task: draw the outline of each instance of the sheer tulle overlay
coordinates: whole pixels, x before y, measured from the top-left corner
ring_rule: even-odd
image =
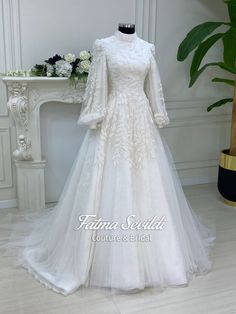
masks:
[[[17,264],[26,268],[38,280],[55,291],[67,295],[83,287],[92,286],[127,292],[148,287],[186,286],[193,276],[207,274],[211,269],[212,263],[209,257],[209,250],[215,238],[214,231],[194,212],[184,194],[170,150],[159,129],[170,122],[165,107],[158,69],[155,59],[155,46],[132,34],[124,34],[117,31],[113,36],[95,41],[93,48],[93,61],[89,75],[84,99],[78,124],[90,126],[72,166],[57,205],[39,213],[29,212],[13,216],[9,214],[1,224],[3,237],[0,244],[6,255],[17,255]],[[82,220],[86,217],[80,215],[94,215],[88,219],[100,219],[114,224],[106,228],[81,228]],[[151,229],[146,226],[154,219],[158,219],[164,223],[159,229]],[[130,227],[131,222],[138,223]]]

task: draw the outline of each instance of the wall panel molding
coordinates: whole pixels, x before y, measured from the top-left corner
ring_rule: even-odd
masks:
[[[0,72],[4,73],[11,70],[22,69],[22,56],[21,45],[20,22],[20,15],[19,0],[0,0],[0,10],[1,14],[0,23]],[[6,105],[7,98],[6,93],[6,89],[4,85],[1,80],[0,85],[0,117],[4,117],[8,116],[8,113]]]
[[[21,42],[20,19],[20,0],[0,0],[0,15],[1,13],[0,22],[0,72],[3,73],[11,70],[22,69],[22,55]],[[13,135],[14,130],[11,129],[11,120],[8,114],[7,105],[7,95],[6,86],[1,79],[0,86],[0,125],[2,126],[0,129],[0,180],[1,198],[3,198],[0,204],[0,208],[12,207],[16,207],[15,196],[16,192],[15,188],[15,184],[13,176],[13,168],[11,156],[12,146],[11,136]]]
[[[168,128],[173,128],[188,127],[192,127],[197,125],[200,127],[204,125],[208,126],[208,125],[212,124],[225,123],[223,124],[230,123],[231,120],[229,115],[224,116],[216,115],[218,116],[213,116],[210,118],[205,118],[202,116],[198,116],[182,118],[176,118],[170,119],[171,121],[171,123],[165,127]]]
[[[207,125],[217,123],[231,123],[231,106],[228,105],[224,107],[214,110],[210,112],[207,112],[207,107],[216,101],[216,99],[189,99],[191,100],[185,99],[187,100],[177,100],[179,101],[171,100],[166,100],[167,110],[170,116],[172,123],[166,127],[171,127],[194,126],[199,125],[199,127],[203,125]]]
[[[157,35],[156,32],[157,11],[158,1],[156,0],[136,0],[136,5],[135,20],[137,32],[139,36],[146,40],[155,44]]]
[[[1,127],[0,130],[0,188],[11,188],[13,185],[12,173],[11,156],[11,145],[9,128],[5,127]]]
[[[211,105],[210,104],[219,100],[218,98],[204,98],[206,99],[195,98],[187,99],[189,98],[183,99],[171,99],[167,97],[165,97],[165,102],[169,104],[169,106],[176,107],[176,106],[185,107],[191,107],[195,106],[197,107],[202,106],[206,106],[207,104]],[[229,107],[229,106],[225,105],[224,108]]]
[[[6,62],[5,58],[6,58],[5,39],[4,17],[3,12],[3,0],[1,0],[0,3],[0,11],[1,15],[0,22],[0,72],[2,73],[6,72]],[[0,118],[3,117],[8,116],[8,112],[6,104],[7,99],[6,88],[3,82],[1,80],[0,82]]]
[[[1,46],[4,47],[4,58],[5,62],[4,71],[14,70],[22,68],[22,57],[21,42],[20,19],[20,11],[19,0],[1,0],[2,24],[3,33],[1,37]]]

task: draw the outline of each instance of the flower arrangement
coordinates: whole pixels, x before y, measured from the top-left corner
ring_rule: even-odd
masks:
[[[56,54],[48,59],[43,61],[44,63],[35,65],[30,69],[26,71],[24,70],[9,71],[6,73],[2,73],[2,75],[11,76],[21,76],[25,77],[30,76],[35,76],[58,77],[67,77],[76,87],[77,81],[86,81],[90,67],[91,63],[91,59],[92,57],[90,51],[82,50],[76,58],[75,54],[69,53],[63,56]]]

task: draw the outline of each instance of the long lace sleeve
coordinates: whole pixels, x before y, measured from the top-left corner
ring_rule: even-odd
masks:
[[[103,44],[101,39],[96,39],[93,44],[92,53],[92,60],[89,71],[84,95],[81,108],[79,119],[77,120],[77,124],[82,125],[88,125],[92,128],[96,128],[103,119],[106,111],[107,97],[107,71],[106,58]]]
[[[155,59],[155,48],[154,44],[150,44],[151,54],[151,63],[149,71],[145,79],[145,84],[144,89],[150,104],[153,113],[153,117],[155,122],[159,128],[161,128],[168,124],[170,122],[166,109],[163,92],[160,76],[159,71],[156,60]]]

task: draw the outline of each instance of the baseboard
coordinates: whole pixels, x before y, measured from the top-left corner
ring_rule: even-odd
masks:
[[[17,207],[17,199],[13,199],[11,200],[0,200],[0,209],[10,208],[14,208]]]
[[[215,176],[209,177],[209,176],[207,177],[193,177],[185,178],[181,178],[181,182],[182,186],[195,185],[199,184],[216,183],[217,181],[217,177]]]

